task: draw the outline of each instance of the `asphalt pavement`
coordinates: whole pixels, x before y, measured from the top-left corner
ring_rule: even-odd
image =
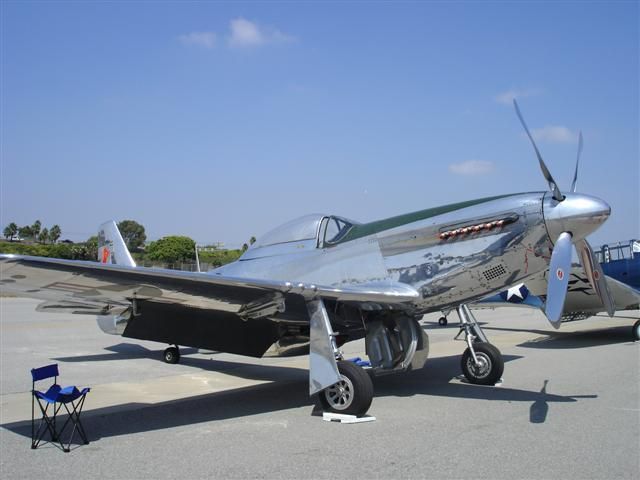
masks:
[[[602,316],[564,325],[556,332],[538,311],[507,308],[475,312],[489,338],[504,354],[505,370],[501,387],[474,386],[460,379],[460,356],[466,345],[453,339],[458,330],[454,313],[448,327],[437,326],[438,315],[426,315],[422,322],[431,340],[431,357],[422,371],[374,378],[375,397],[369,412],[377,421],[350,425],[330,423],[313,414],[315,404],[308,396],[307,357],[256,359],[184,348],[180,365],[167,365],[160,360],[165,345],[102,334],[92,317],[35,312],[36,300],[0,297],[0,477],[5,478],[345,478],[640,478],[640,343],[631,340],[631,327],[639,311],[619,312],[614,319]],[[50,444],[30,450],[31,385],[30,368],[56,362],[61,369],[60,383],[91,387],[82,418],[91,444],[73,446],[69,454]],[[361,340],[344,346],[348,357],[365,353]]]

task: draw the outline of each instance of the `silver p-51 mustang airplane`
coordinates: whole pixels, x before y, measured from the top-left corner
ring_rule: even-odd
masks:
[[[503,375],[503,361],[499,350],[489,343],[465,304],[512,286],[550,267],[546,309],[547,318],[558,327],[571,268],[571,246],[575,245],[592,285],[611,315],[615,311],[603,273],[586,239],[610,214],[610,206],[600,199],[575,192],[578,163],[570,193],[563,194],[551,176],[515,104],[515,108],[532,143],[550,191],[504,195],[441,206],[369,223],[358,223],[338,216],[318,214],[301,217],[263,235],[239,260],[206,273],[196,273],[136,267],[117,233],[105,227],[102,263],[10,255],[0,255],[2,289],[45,300],[37,309],[99,315],[103,330],[128,337],[260,357],[274,344],[289,345],[302,339],[310,342],[309,391],[317,395],[326,410],[361,415],[368,410],[374,393],[370,376],[357,364],[344,360],[339,347],[345,342],[364,337],[367,356],[374,374],[421,368],[428,354],[428,337],[417,321],[426,312],[458,309],[468,346],[461,359],[464,375],[473,383],[492,385]],[[177,346],[165,349],[165,361],[175,362],[180,358]]]

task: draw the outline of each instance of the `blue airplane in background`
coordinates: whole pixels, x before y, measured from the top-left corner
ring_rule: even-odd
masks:
[[[640,292],[640,240],[632,240],[625,244],[619,244],[616,246],[603,245],[600,250],[595,252],[597,260],[600,262],[604,272],[607,276],[624,283]]]

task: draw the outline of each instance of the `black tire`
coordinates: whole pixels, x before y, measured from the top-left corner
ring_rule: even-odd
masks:
[[[171,364],[175,364],[179,363],[180,359],[180,353],[178,348],[176,347],[168,347],[168,348],[164,350],[163,358],[165,362]]]
[[[640,341],[640,320],[636,321],[632,328],[633,329],[632,332],[634,341]]]
[[[461,363],[462,370],[465,376],[470,383],[482,385],[494,385],[502,376],[504,369],[504,362],[501,353],[496,347],[489,343],[483,342],[474,343],[474,349],[478,360],[481,364],[478,368],[475,364],[473,357],[469,348],[466,349],[462,356]]]
[[[319,401],[322,407],[323,411],[350,415],[363,416],[368,410],[372,402],[374,392],[371,379],[365,370],[351,362],[345,361],[339,361],[337,364],[339,372],[341,376],[341,381],[335,385],[331,386],[319,393]]]
[[[448,322],[447,318],[443,316],[439,318],[438,323],[441,326],[447,326]]]

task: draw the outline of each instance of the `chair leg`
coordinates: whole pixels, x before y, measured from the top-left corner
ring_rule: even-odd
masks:
[[[78,431],[78,433],[86,445],[90,443],[80,420],[80,415],[84,404],[85,396],[84,396],[77,402],[71,402],[71,409],[65,404],[63,404],[68,416],[64,424],[59,433],[60,437],[67,426],[71,421],[74,424],[70,435],[68,441],[66,448],[63,446],[64,452],[69,452],[72,441],[76,431]]]
[[[55,427],[56,423],[55,422],[57,414],[61,406],[57,406],[54,403],[52,408],[53,412],[52,416],[49,415],[49,406],[53,404],[47,403],[44,407],[38,398],[38,405],[41,411],[42,416],[39,423],[37,430],[34,427],[35,420],[33,410],[32,411],[32,439],[31,448],[36,449],[40,444],[43,439],[46,432],[49,432],[52,442],[59,441],[61,448],[64,448],[60,440]]]

